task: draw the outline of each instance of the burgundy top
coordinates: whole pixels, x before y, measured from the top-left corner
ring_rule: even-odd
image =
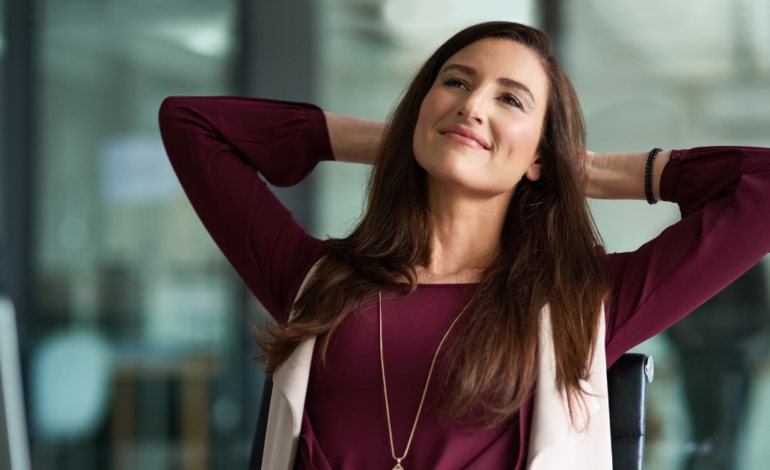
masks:
[[[325,253],[325,242],[306,234],[258,175],[277,186],[290,186],[304,179],[320,160],[333,160],[324,114],[318,107],[308,104],[233,97],[170,97],[160,106],[160,129],[168,155],[186,193],[208,231],[256,297],[277,321],[285,321],[300,285],[312,265]],[[733,281],[770,251],[770,150],[761,148],[713,147],[674,151],[661,177],[661,199],[679,204],[683,219],[634,252],[611,254],[608,271],[612,291],[605,306],[607,367],[631,348],[666,329]],[[391,456],[379,359],[376,302],[346,317],[329,346],[327,367],[311,369],[296,468],[319,470],[342,469],[391,469],[395,464]],[[476,284],[422,284],[410,298],[383,300],[383,336],[391,418],[397,456],[403,454],[434,352],[442,336],[472,294]],[[519,416],[489,431],[475,434],[456,424],[441,424],[434,407],[442,375],[440,355],[404,468],[453,469],[524,468],[533,403],[524,406]]]

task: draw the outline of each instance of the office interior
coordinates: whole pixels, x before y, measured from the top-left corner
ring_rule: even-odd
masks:
[[[252,358],[257,351],[249,327],[269,320],[266,312],[245,288],[196,217],[167,160],[156,122],[161,100],[170,95],[238,95],[315,103],[327,111],[384,121],[417,68],[440,43],[467,25],[490,20],[519,21],[545,30],[554,41],[559,59],[576,88],[588,123],[589,147],[597,152],[687,148],[711,145],[770,146],[770,0],[474,0],[0,0],[0,258],[2,290],[13,298],[17,307],[33,468],[42,470],[247,468],[265,375]],[[636,348],[656,359],[655,381],[649,387],[645,468],[664,470],[770,469],[770,268],[765,260],[673,328]],[[275,190],[305,228],[316,237],[340,236],[351,230],[361,212],[368,168],[361,165],[323,162],[302,185]],[[609,251],[634,250],[681,217],[675,204],[648,205],[643,201],[591,201],[592,212]]]

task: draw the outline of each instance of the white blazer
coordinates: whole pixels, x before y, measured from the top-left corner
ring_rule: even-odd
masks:
[[[603,304],[600,320],[596,349],[591,363],[589,380],[582,383],[585,393],[582,397],[586,406],[580,410],[573,426],[570,420],[565,396],[557,390],[555,380],[555,359],[550,324],[550,312],[547,305],[543,308],[540,334],[538,342],[539,365],[538,386],[536,387],[526,470],[612,470],[611,444],[604,337],[605,327]],[[274,374],[265,445],[261,470],[292,470],[295,462],[315,340],[314,336],[302,342],[283,365]],[[298,298],[315,271],[318,263],[311,268],[299,289]]]

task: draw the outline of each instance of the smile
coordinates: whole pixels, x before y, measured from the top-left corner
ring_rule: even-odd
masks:
[[[478,134],[466,128],[456,125],[448,125],[439,130],[440,134],[446,137],[471,147],[489,150],[489,144]]]

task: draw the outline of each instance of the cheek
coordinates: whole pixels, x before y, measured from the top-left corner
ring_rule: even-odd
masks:
[[[493,163],[488,170],[488,177],[501,187],[506,187],[519,181],[523,175],[534,161],[539,147],[541,130],[538,126],[520,122],[520,123],[508,126],[502,129],[496,138],[498,138],[500,158],[493,159]]]
[[[522,123],[508,127],[501,132],[501,139],[506,152],[515,160],[521,161],[526,160],[529,164],[529,158],[535,155],[538,149],[541,137],[541,127],[528,123]]]
[[[429,91],[423,100],[422,107],[426,113],[436,113],[447,106],[449,100],[447,94],[434,89]]]
[[[422,164],[421,160],[431,147],[430,143],[430,139],[433,129],[439,120],[446,100],[441,98],[438,93],[429,92],[423,100],[420,109],[417,122],[415,128],[413,140],[413,150],[418,162]]]
[[[419,121],[423,121],[429,127],[435,126],[438,122],[446,117],[451,111],[455,105],[453,96],[449,93],[443,92],[439,89],[432,89],[425,97],[421,105],[419,116]]]

